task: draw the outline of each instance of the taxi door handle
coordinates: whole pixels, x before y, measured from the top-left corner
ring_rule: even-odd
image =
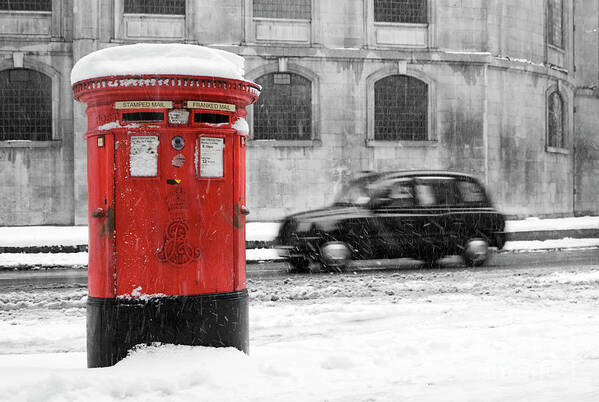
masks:
[[[248,208],[244,205],[241,205],[240,208],[240,214],[244,215],[248,215],[250,212]]]

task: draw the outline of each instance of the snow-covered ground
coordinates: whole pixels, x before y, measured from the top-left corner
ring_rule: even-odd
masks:
[[[584,216],[582,217],[556,218],[554,219],[543,219],[532,217],[521,220],[510,220],[506,221],[506,231],[511,232],[517,232],[551,230],[593,229],[599,228],[599,217]]]
[[[330,275],[325,274],[249,280],[251,355],[228,349],[165,345],[142,347],[112,368],[85,369],[85,286],[50,287],[13,285],[0,288],[0,399],[10,401],[396,401],[598,401],[599,393],[599,269],[591,262],[565,270],[558,266],[520,269],[438,270]]]
[[[78,252],[76,253],[0,253],[0,267],[5,268],[18,268],[25,267],[32,268],[36,267],[41,268],[64,267],[75,268],[82,268],[87,269],[88,263],[88,252]]]
[[[85,283],[63,285],[3,283],[0,289],[0,400],[13,401],[369,401],[447,401],[598,401],[599,393],[599,266],[590,261],[572,268],[546,267],[519,269],[500,268],[469,270],[459,268],[416,271],[363,272],[341,275],[322,274],[270,279],[250,278],[250,356],[233,349],[163,345],[143,346],[112,368],[86,369],[85,342],[85,309],[87,294]],[[0,246],[13,247],[65,245],[74,246],[87,243],[87,227],[0,228]],[[58,253],[50,254],[0,254],[0,266],[25,265],[87,267],[87,253]],[[507,222],[510,232],[599,228],[598,218],[587,217],[552,220],[531,219]],[[509,251],[599,247],[599,239],[566,239],[506,243]],[[267,241],[275,236],[278,223],[248,223],[248,240]],[[249,261],[274,258],[272,249],[247,250]]]

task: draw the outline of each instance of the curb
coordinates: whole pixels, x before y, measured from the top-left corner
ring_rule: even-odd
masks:
[[[511,232],[507,232],[507,241],[534,241],[555,240],[565,238],[599,238],[599,229],[567,229],[565,230],[551,230],[533,231]]]
[[[88,252],[88,246],[86,243],[85,245],[69,246],[58,245],[48,246],[35,246],[13,247],[0,247],[0,253],[69,253]]]

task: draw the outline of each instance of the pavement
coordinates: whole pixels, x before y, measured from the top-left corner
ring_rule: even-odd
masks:
[[[74,267],[87,268],[87,258],[88,228],[84,226],[30,226],[28,227],[0,227],[0,270],[16,269]],[[562,249],[589,248],[599,247],[599,217],[586,216],[549,219],[530,218],[519,220],[510,220],[506,222],[507,242],[502,252],[519,252]],[[248,263],[278,259],[278,255],[272,247],[279,226],[279,222],[248,222],[246,228],[246,253]]]

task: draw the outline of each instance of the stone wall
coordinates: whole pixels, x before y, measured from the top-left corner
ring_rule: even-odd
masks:
[[[576,71],[577,85],[576,90],[575,139],[576,201],[575,213],[579,215],[588,214],[597,214],[599,210],[598,196],[599,180],[599,43],[599,3],[591,1],[578,2],[575,10],[577,23],[576,36],[576,43],[584,44],[576,52]]]
[[[66,225],[74,223],[73,166],[73,104],[69,81],[70,72],[72,65],[69,24],[62,24],[59,15],[69,16],[68,10],[59,9],[58,14],[36,13],[31,19],[22,13],[0,12],[0,21],[4,21],[0,29],[0,71],[15,68],[26,68],[38,71],[51,78],[52,86],[52,139],[48,141],[0,141],[0,225]]]
[[[562,152],[551,152],[546,149],[547,128],[546,105],[549,89],[561,82],[560,90],[565,102],[565,126],[568,148],[572,142],[573,130],[572,118],[573,114],[573,91],[567,84],[553,77],[524,69],[503,69],[498,67],[489,69],[489,104],[488,108],[489,156],[489,184],[495,199],[505,212],[511,215],[521,216],[538,215],[557,216],[571,214],[573,209],[573,180],[572,155],[569,149]]]
[[[297,24],[263,21],[253,17],[251,3],[234,0],[187,1],[186,16],[141,18],[121,14],[123,0],[53,1],[54,13],[23,20],[23,14],[0,13],[6,22],[0,29],[0,68],[11,68],[21,62],[52,75],[55,88],[55,140],[47,144],[0,144],[0,225],[65,224],[87,224],[87,186],[84,132],[88,129],[83,105],[73,103],[69,79],[70,68],[80,58],[96,49],[141,41],[183,42],[214,46],[244,55],[249,80],[266,73],[289,70],[313,81],[313,140],[297,145],[272,141],[250,141],[247,158],[247,197],[252,220],[275,220],[289,213],[329,204],[345,182],[367,170],[435,168],[468,172],[486,181],[498,206],[509,215],[561,216],[576,213],[599,213],[595,190],[599,184],[598,98],[599,58],[598,7],[597,2],[565,0],[565,51],[546,45],[546,10],[543,2],[523,2],[516,0],[429,0],[429,24],[417,27],[393,26],[373,22],[373,1],[315,1],[312,21]],[[374,81],[390,74],[409,74],[429,83],[430,141],[420,142],[383,143],[372,140],[372,96]],[[549,89],[556,88],[565,96],[568,146],[562,153],[546,151],[546,102]]]

